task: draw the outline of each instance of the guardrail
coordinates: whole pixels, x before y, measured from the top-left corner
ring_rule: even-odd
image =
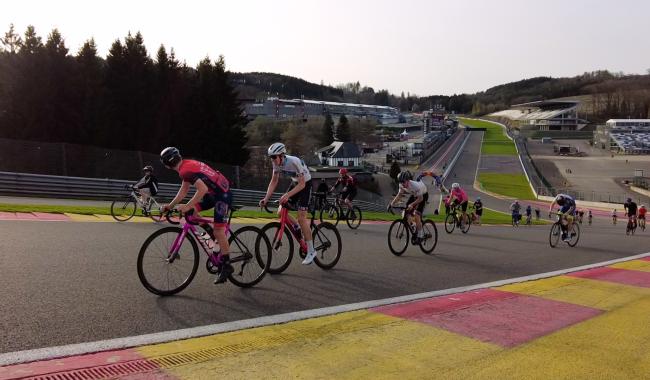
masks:
[[[0,172],[0,194],[5,195],[76,199],[111,200],[129,193],[124,187],[134,183],[134,181],[77,177],[70,177],[8,172]],[[242,189],[232,189],[235,203],[255,207],[266,192]],[[156,198],[163,199],[170,199],[175,196],[179,188],[179,184],[160,183]],[[385,205],[361,201],[354,201],[363,211],[385,211]],[[283,194],[275,193],[271,199],[276,201]],[[187,195],[192,196],[193,192]]]

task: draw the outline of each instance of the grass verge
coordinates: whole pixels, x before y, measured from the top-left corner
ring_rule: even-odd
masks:
[[[0,211],[5,212],[23,212],[27,213],[32,212],[54,213],[58,214],[69,213],[88,215],[110,215],[110,207],[74,206],[42,205],[16,204],[0,204]],[[511,219],[510,215],[489,209],[484,209],[483,220],[483,224],[509,224]],[[392,221],[400,217],[398,215],[394,215],[387,212],[374,212],[368,211],[363,213],[363,220],[372,221]],[[236,217],[249,218],[275,219],[278,215],[255,210],[240,210],[235,213]],[[437,223],[443,223],[446,216],[444,213],[439,215],[425,215],[425,217],[433,220]],[[212,210],[200,213],[206,217],[212,215]]]
[[[486,131],[483,138],[482,148],[482,155],[518,155],[513,141],[508,138],[500,125],[484,120],[475,120],[460,118],[461,122],[469,127],[486,128]]]
[[[513,174],[491,173],[479,173],[478,180],[482,187],[486,190],[498,194],[524,200],[529,200],[536,199],[524,174]]]

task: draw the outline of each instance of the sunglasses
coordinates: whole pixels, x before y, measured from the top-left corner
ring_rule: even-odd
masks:
[[[270,156],[269,156],[271,160],[275,160],[277,158],[281,156],[279,155],[272,155]]]

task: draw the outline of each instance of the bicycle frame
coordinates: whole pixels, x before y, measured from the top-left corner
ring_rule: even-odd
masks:
[[[221,254],[217,255],[211,254],[210,249],[205,241],[199,238],[198,235],[197,226],[201,223],[212,224],[214,221],[190,215],[185,215],[185,222],[182,227],[182,232],[176,238],[169,254],[170,261],[173,261],[178,253],[184,240],[188,233],[191,233],[200,244],[204,252],[213,264],[218,265],[219,263]],[[233,211],[231,210],[225,229],[227,238],[231,233],[230,223]]]
[[[296,231],[291,223],[288,223],[289,219],[288,213],[289,209],[281,205],[280,206],[280,221],[281,227],[277,230],[275,238],[276,241],[281,241],[284,233],[285,226],[290,226],[289,230],[293,236],[295,240],[299,243],[300,247],[303,252],[307,252],[307,245],[302,235],[298,235],[298,231]],[[311,225],[314,219],[312,214]]]

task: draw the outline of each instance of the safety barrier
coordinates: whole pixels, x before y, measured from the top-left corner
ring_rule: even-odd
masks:
[[[53,198],[80,199],[111,200],[129,193],[124,186],[134,184],[134,181],[77,177],[72,177],[32,174],[26,173],[0,172],[0,195],[6,195]],[[242,189],[233,189],[233,196],[235,203],[248,206],[256,206],[266,192]],[[160,183],[156,198],[163,199],[170,199],[175,196],[179,188],[179,184]],[[363,211],[385,211],[385,204],[358,201],[354,201]],[[277,200],[283,194],[275,193],[271,200]],[[191,196],[194,192],[190,192],[187,196]]]

